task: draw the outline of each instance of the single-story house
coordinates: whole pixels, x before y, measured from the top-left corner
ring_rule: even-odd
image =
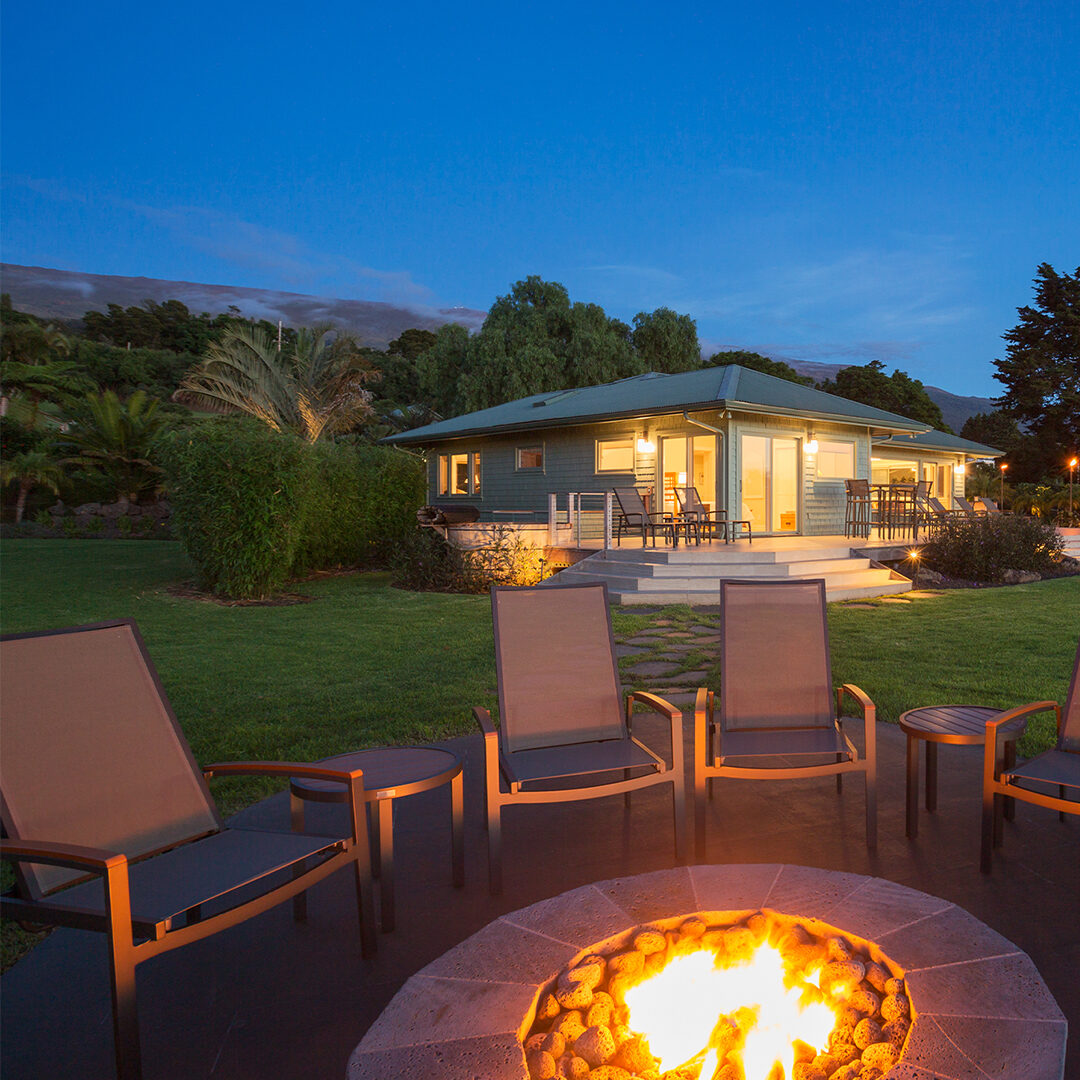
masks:
[[[929,479],[932,493],[944,499],[962,493],[966,462],[1000,454],[993,448],[929,429],[923,423],[737,365],[672,374],[651,373],[602,385],[534,395],[388,437],[386,443],[428,449],[430,504],[476,506],[483,520],[548,520],[552,495],[564,500],[566,493],[601,493],[631,485],[652,496],[654,508],[676,509],[674,487],[693,483],[705,503],[752,522],[755,535],[834,535],[844,533],[846,478],[863,478],[876,482]]]

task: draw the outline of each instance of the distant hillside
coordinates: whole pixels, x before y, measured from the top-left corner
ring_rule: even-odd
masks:
[[[283,322],[292,326],[309,326],[331,321],[356,333],[363,344],[382,349],[408,327],[434,330],[448,322],[459,322],[471,329],[479,328],[487,312],[464,308],[414,310],[380,302],[321,297],[259,289],[147,278],[89,274],[0,263],[0,290],[9,293],[14,307],[41,317],[69,322],[80,320],[87,310],[105,310],[110,302],[125,307],[174,299],[182,301],[192,312],[218,314],[235,305],[244,316]]]

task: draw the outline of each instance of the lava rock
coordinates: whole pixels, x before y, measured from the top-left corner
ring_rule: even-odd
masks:
[[[877,1013],[881,1006],[881,999],[871,991],[860,989],[851,994],[847,1002],[850,1007],[856,1010],[863,1016],[871,1017]]]
[[[644,967],[644,954],[635,950],[618,954],[609,958],[607,962],[608,971],[613,974],[624,974],[633,978],[640,977]]]
[[[574,1050],[577,1055],[585,1059],[591,1066],[596,1067],[607,1063],[614,1055],[616,1051],[616,1045],[610,1029],[603,1025],[596,1025],[588,1028],[581,1033],[574,1042]]]
[[[664,933],[651,927],[640,931],[634,938],[633,947],[647,957],[665,950],[667,945],[667,941]]]
[[[910,1004],[905,993],[889,993],[880,1004],[881,1014],[886,1023],[902,1018],[909,1016]]]
[[[886,970],[880,965],[875,962],[871,961],[865,965],[865,980],[869,985],[871,989],[881,995],[886,994],[886,986],[889,976]]]
[[[861,1059],[864,1065],[876,1067],[885,1071],[889,1070],[896,1062],[899,1056],[898,1048],[891,1042],[875,1042],[863,1050]]]
[[[581,1010],[586,1009],[592,1004],[593,996],[592,988],[583,984],[572,984],[568,986],[559,985],[555,992],[556,999],[563,1008],[569,1010]]]
[[[556,1061],[550,1053],[540,1050],[536,1050],[526,1053],[526,1061],[532,1080],[554,1080],[556,1073]]]
[[[868,1018],[861,1021],[854,1030],[852,1043],[861,1051],[873,1043],[880,1041],[882,1034],[882,1027],[872,1019]]]

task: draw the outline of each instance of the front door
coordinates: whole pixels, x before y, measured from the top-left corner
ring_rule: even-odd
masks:
[[[662,504],[663,510],[670,513],[677,513],[679,509],[674,487],[696,486],[699,497],[708,509],[716,509],[716,437],[711,435],[697,436],[662,437],[660,450],[663,493]]]
[[[798,531],[798,439],[744,434],[741,438],[741,513],[737,516],[750,519],[754,533],[794,533]]]

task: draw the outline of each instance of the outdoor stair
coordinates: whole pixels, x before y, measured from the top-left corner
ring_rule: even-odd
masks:
[[[716,543],[676,548],[612,548],[592,555],[559,573],[553,581],[564,584],[606,581],[612,602],[625,605],[678,603],[699,604],[718,604],[721,579],[770,579],[825,578],[828,601],[875,597],[906,592],[912,588],[911,580],[888,569],[874,566],[869,558],[857,556],[849,546],[794,548],[769,551],[765,545],[756,548],[744,541],[727,545]]]

